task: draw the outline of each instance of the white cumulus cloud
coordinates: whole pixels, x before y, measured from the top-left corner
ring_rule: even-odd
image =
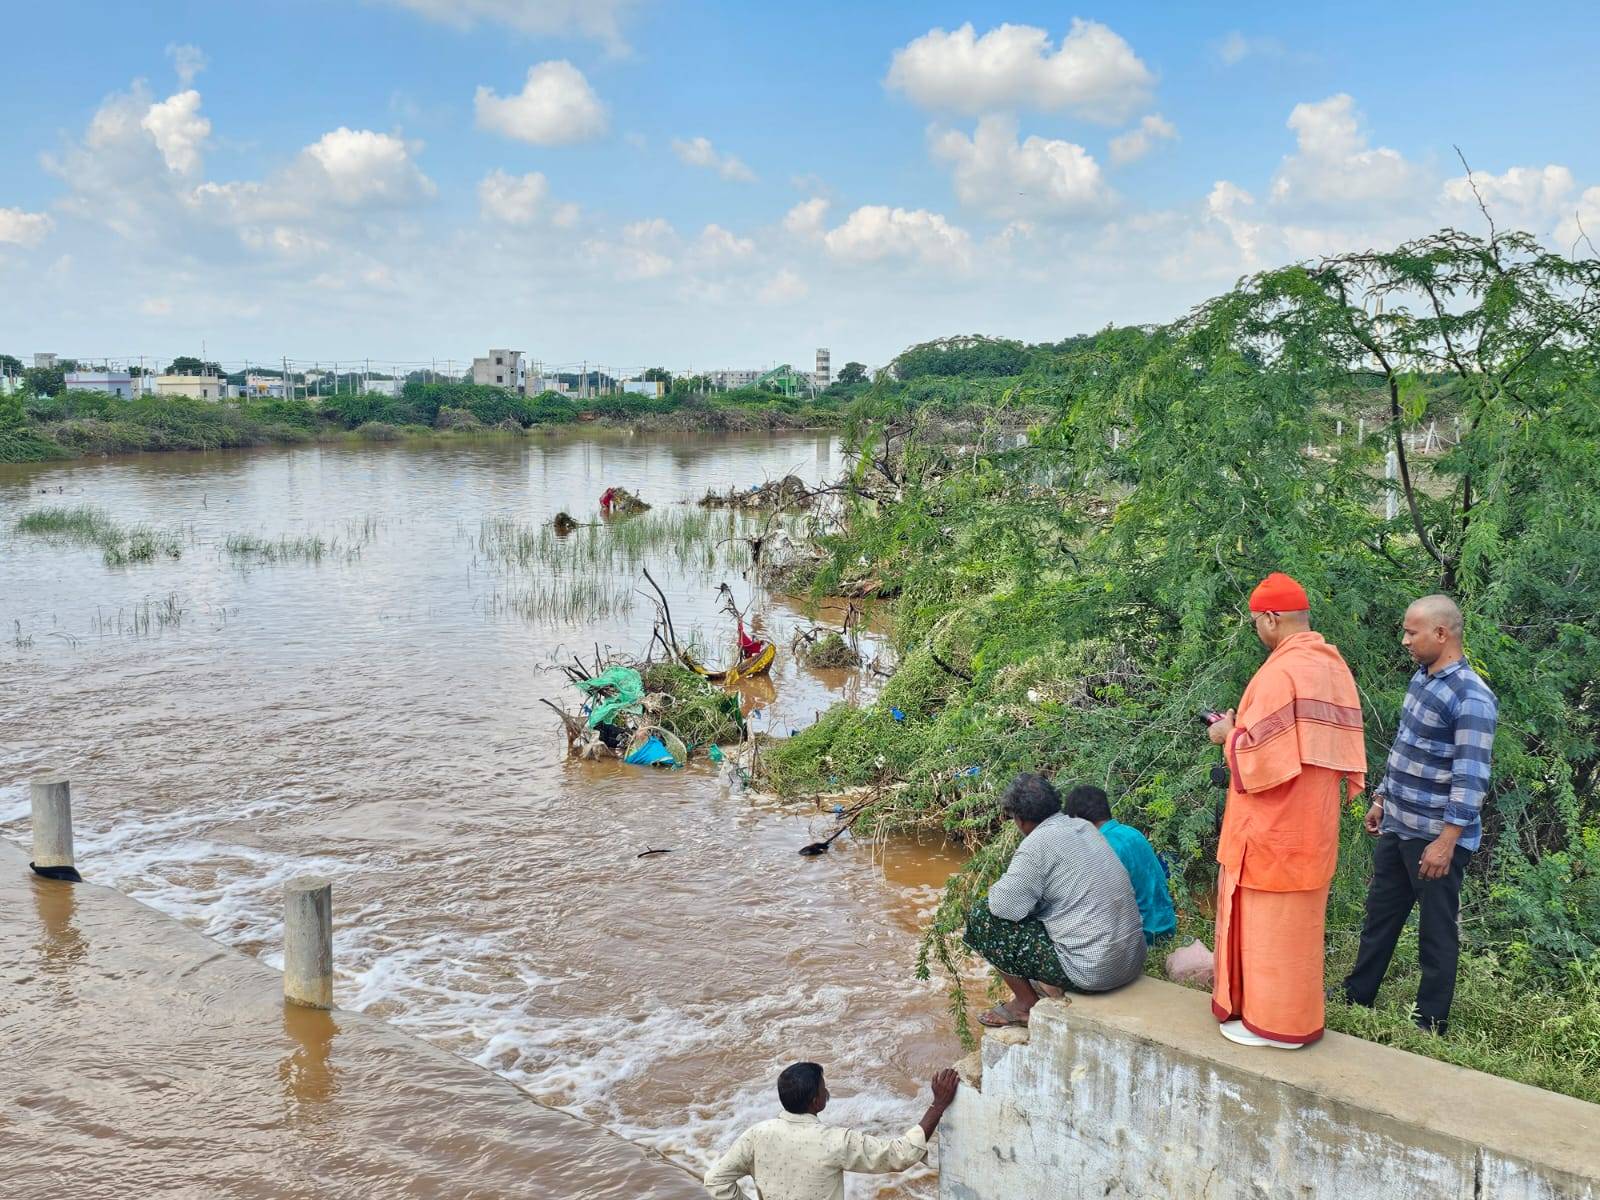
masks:
[[[37,245],[50,231],[54,223],[48,214],[29,212],[18,208],[0,208],[0,242],[24,246]]]
[[[752,239],[739,237],[720,225],[714,223],[706,225],[698,240],[696,249],[701,257],[716,260],[735,260],[748,258],[755,253],[755,244]]]
[[[547,179],[541,172],[532,172],[517,177],[497,169],[481,180],[478,189],[479,202],[484,215],[507,224],[522,225],[531,223],[541,211],[548,197],[549,189]]]
[[[830,204],[828,199],[821,197],[813,197],[792,207],[783,219],[783,226],[786,231],[797,236],[809,238],[820,236],[823,232],[826,214]]]
[[[690,139],[674,139],[671,147],[679,159],[689,165],[715,171],[725,180],[741,182],[754,182],[757,176],[734,154],[720,155],[709,140],[701,135]]]
[[[1155,141],[1176,139],[1177,128],[1160,114],[1151,114],[1144,117],[1136,127],[1112,139],[1109,144],[1110,159],[1114,164],[1123,165],[1144,157],[1153,148]]]
[[[1340,93],[1321,101],[1295,105],[1287,123],[1297,137],[1298,151],[1284,160],[1272,184],[1273,201],[1320,209],[1380,208],[1418,199],[1425,182],[1421,170],[1392,148],[1371,146],[1352,96]]]
[[[970,22],[951,32],[937,27],[895,52],[885,83],[924,108],[972,115],[1025,108],[1043,111],[1066,111],[1091,120],[1109,123],[1122,122],[1147,103],[1154,76],[1124,39],[1101,23],[1074,19],[1070,29],[1057,47],[1046,30],[1034,26],[1003,24],[979,37]]]
[[[581,71],[566,60],[554,60],[530,66],[521,93],[503,97],[487,86],[479,86],[474,94],[477,126],[516,140],[544,146],[566,145],[591,140],[604,134],[608,126],[608,113]]]
[[[304,181],[344,206],[402,205],[435,193],[435,187],[413,162],[410,147],[397,136],[340,126],[303,150],[299,165],[307,177]]]
[[[1447,180],[1443,186],[1444,199],[1455,204],[1477,206],[1479,196],[1498,219],[1507,218],[1513,224],[1528,225],[1547,221],[1571,208],[1576,182],[1570,169],[1560,165],[1548,165],[1542,168],[1515,166],[1499,175],[1480,171]]]
[[[191,174],[200,169],[204,147],[211,131],[211,123],[200,112],[201,94],[193,89],[188,89],[150,106],[140,121],[141,126],[154,140],[169,169],[184,174]]]
[[[1062,219],[1103,213],[1113,201],[1098,164],[1084,148],[1068,141],[1031,136],[1019,143],[1015,118],[994,115],[981,118],[971,139],[959,131],[934,132],[929,140],[932,157],[950,166],[955,194],[963,206],[1000,219],[1027,216]]]
[[[965,265],[971,254],[971,239],[967,232],[949,223],[942,215],[925,210],[910,210],[882,205],[858,207],[844,222],[823,236],[824,245],[830,255],[844,263],[869,263],[892,258],[929,265]]]

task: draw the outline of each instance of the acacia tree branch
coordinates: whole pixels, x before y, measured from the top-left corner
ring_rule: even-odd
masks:
[[[1367,336],[1355,322],[1345,282],[1335,271],[1330,273],[1341,300],[1341,312],[1351,336],[1374,356],[1382,367],[1389,392],[1391,420],[1401,482],[1414,528],[1422,545],[1444,570],[1446,580],[1453,582],[1454,564],[1439,548],[1427,532],[1411,478],[1403,441],[1402,415],[1398,395],[1398,376],[1388,357],[1374,338]]]

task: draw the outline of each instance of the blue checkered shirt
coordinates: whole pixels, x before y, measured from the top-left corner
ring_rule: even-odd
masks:
[[[1374,791],[1384,800],[1383,832],[1393,832],[1404,838],[1433,840],[1445,823],[1463,827],[1457,845],[1475,851],[1481,842],[1481,808],[1491,777],[1491,752],[1496,729],[1498,702],[1491,690],[1463,659],[1431,675],[1424,666],[1412,676],[1382,780]]]

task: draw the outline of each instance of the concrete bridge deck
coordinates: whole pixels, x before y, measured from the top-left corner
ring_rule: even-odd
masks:
[[[1239,1200],[1600,1200],[1600,1106],[1333,1032],[1301,1051],[1241,1048],[1219,1036],[1206,994],[1145,977],[1113,993],[1039,1003],[1027,1031],[1002,1030],[983,1038],[979,1087],[962,1089],[940,1131],[941,1200],[985,1200],[1006,1196]],[[969,1079],[980,1071],[970,1059],[962,1065]]]

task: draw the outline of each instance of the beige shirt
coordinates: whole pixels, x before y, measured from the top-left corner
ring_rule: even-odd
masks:
[[[740,1200],[739,1180],[747,1175],[754,1179],[759,1200],[844,1200],[844,1172],[885,1173],[899,1172],[923,1160],[928,1144],[920,1126],[914,1126],[898,1139],[881,1139],[852,1130],[823,1126],[815,1115],[783,1113],[780,1117],[757,1124],[743,1133],[704,1177],[705,1190],[715,1200]]]

